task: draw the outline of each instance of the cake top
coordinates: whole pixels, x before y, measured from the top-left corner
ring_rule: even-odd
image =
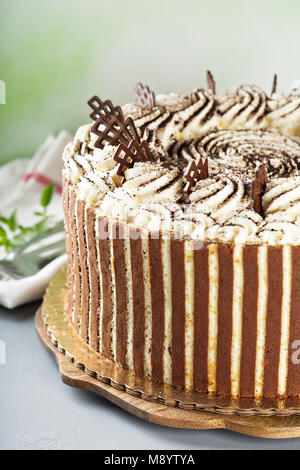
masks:
[[[212,242],[291,244],[300,244],[300,92],[296,89],[286,95],[276,93],[276,79],[270,96],[256,86],[244,85],[222,96],[215,95],[215,84],[212,76],[208,73],[208,89],[197,89],[189,94],[178,94],[154,95],[149,88],[138,84],[136,91],[136,103],[126,104],[121,108],[94,98],[89,102],[93,109],[91,115],[95,122],[79,128],[73,142],[67,146],[64,154],[66,178],[73,184],[79,196],[100,215],[107,215],[147,231],[161,231],[163,235]]]

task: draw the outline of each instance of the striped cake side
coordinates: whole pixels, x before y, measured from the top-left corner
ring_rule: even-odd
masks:
[[[255,245],[205,244],[200,248],[191,241],[165,238],[158,233],[149,234],[96,215],[93,209],[77,198],[72,186],[64,182],[64,203],[68,266],[68,292],[66,303],[70,320],[81,338],[98,352],[139,376],[148,376],[159,382],[172,384],[177,387],[208,393],[258,398],[300,395],[300,366],[297,353],[300,348],[300,316],[297,309],[300,304],[300,247]]]

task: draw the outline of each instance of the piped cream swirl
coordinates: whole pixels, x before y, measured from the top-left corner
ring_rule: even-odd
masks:
[[[300,243],[300,137],[300,96],[295,93],[288,96],[274,94],[269,98],[259,87],[244,85],[222,97],[215,96],[209,91],[198,89],[191,94],[179,95],[173,94],[156,96],[156,108],[150,109],[131,104],[123,106],[123,115],[132,117],[141,137],[149,143],[154,162],[138,163],[126,170],[122,186],[118,187],[114,178],[116,163],[113,158],[116,148],[107,144],[102,151],[95,148],[96,137],[91,131],[91,126],[84,126],[78,130],[74,140],[65,150],[65,173],[78,189],[79,196],[100,213],[124,220],[136,226],[150,230],[161,230],[172,235],[212,241],[233,241],[241,243]],[[209,178],[196,183],[190,195],[186,195],[183,190],[186,182],[184,172],[188,162],[196,159],[199,155],[208,159]],[[255,213],[251,196],[251,182],[260,163],[264,163],[268,176],[268,181],[263,199],[264,217]]]

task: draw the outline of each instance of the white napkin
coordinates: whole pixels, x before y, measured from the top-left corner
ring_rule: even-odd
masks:
[[[61,199],[61,190],[62,156],[64,148],[71,139],[71,135],[65,131],[61,131],[57,137],[50,135],[36,152],[32,159],[21,159],[11,162],[0,168],[0,214],[4,216],[10,215],[14,209],[17,209],[18,221],[25,225],[32,225],[37,219],[33,211],[40,210],[39,199],[44,186],[51,183],[56,183],[56,190],[48,209],[49,215],[53,215],[58,222],[63,218]],[[65,254],[50,263],[35,275],[20,280],[0,281],[0,304],[8,308],[14,308],[19,305],[41,298],[51,278],[67,260]]]

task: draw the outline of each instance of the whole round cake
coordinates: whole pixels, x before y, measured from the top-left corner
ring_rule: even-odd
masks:
[[[70,321],[80,337],[95,351],[136,375],[190,391],[245,397],[283,397],[300,395],[300,97],[296,89],[289,95],[276,94],[276,79],[270,96],[256,86],[244,85],[223,96],[216,96],[213,76],[208,72],[208,88],[185,94],[155,95],[149,88],[139,83],[135,89],[136,102],[120,107],[94,96],[90,101],[92,123],[79,128],[72,143],[66,147],[64,155],[64,204],[68,267],[66,308]]]

